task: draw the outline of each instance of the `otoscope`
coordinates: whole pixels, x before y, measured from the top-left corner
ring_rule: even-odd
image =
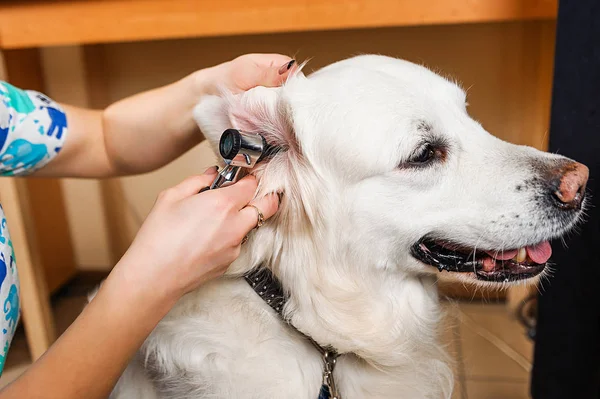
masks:
[[[219,173],[213,182],[210,187],[203,188],[200,192],[221,187],[225,187],[236,182],[241,174],[242,168],[249,169],[253,168],[256,164],[275,151],[276,147],[268,144],[262,135],[253,133],[249,133],[234,129],[226,129],[220,138],[219,147],[220,156],[224,159],[226,165]]]

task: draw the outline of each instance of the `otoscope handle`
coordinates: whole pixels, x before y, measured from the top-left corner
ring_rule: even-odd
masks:
[[[213,182],[210,187],[205,187],[198,192],[201,193],[210,189],[215,189],[228,186],[232,184],[236,181],[240,174],[242,168],[237,166],[228,165],[221,170]]]

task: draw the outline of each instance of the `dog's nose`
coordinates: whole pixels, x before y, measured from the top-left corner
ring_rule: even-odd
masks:
[[[589,175],[589,169],[584,165],[576,162],[572,162],[561,170],[563,176],[559,176],[559,183],[558,188],[554,193],[555,198],[559,201],[559,206],[564,209],[579,209],[585,196],[585,190]]]

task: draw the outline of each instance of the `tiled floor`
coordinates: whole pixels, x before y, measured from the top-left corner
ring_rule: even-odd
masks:
[[[503,304],[461,303],[447,305],[448,315],[447,323],[454,326],[452,337],[448,337],[453,346],[456,362],[456,376],[457,386],[452,399],[529,399],[529,374],[533,352],[533,345],[526,337],[523,327],[509,317]]]
[[[531,342],[526,338],[523,327],[509,317],[504,306],[500,304],[491,304],[456,302],[443,302],[448,316],[443,326],[444,340],[455,359],[455,369],[456,385],[452,399],[528,399],[528,382],[533,350]],[[86,303],[85,289],[78,288],[66,290],[53,302],[58,331],[62,332],[77,315]],[[29,356],[23,332],[21,328],[8,355],[6,370],[0,379],[0,387],[5,385],[25,370],[29,361]]]

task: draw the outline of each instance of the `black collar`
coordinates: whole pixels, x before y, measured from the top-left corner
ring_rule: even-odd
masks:
[[[333,375],[333,370],[336,364],[336,360],[339,355],[335,349],[331,347],[323,347],[317,343],[310,337],[296,329],[283,315],[283,308],[287,299],[285,295],[281,284],[268,268],[261,265],[259,267],[243,276],[247,282],[253,289],[281,318],[287,324],[310,341],[321,354],[324,362],[323,384],[320,391],[318,399],[341,399],[337,391]]]

